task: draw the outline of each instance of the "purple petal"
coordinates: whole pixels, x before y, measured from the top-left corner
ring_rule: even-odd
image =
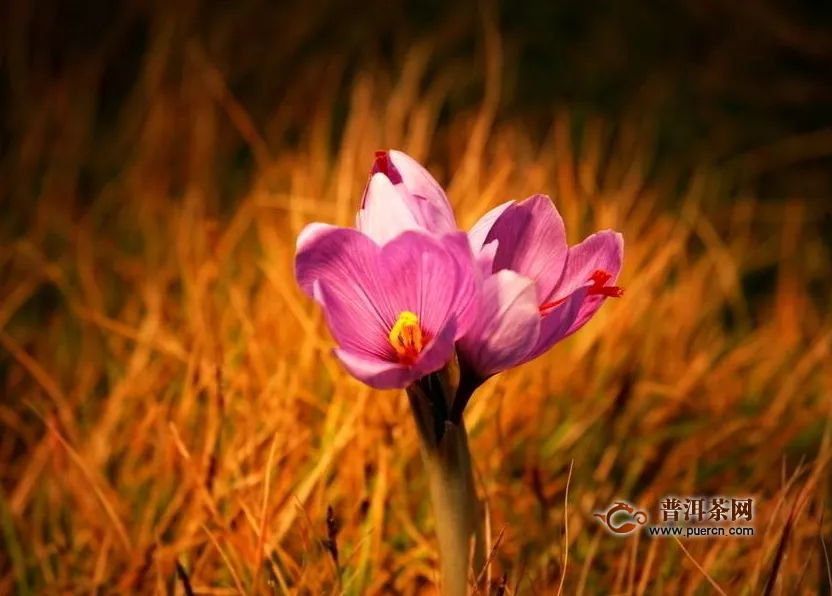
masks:
[[[535,347],[522,361],[527,362],[541,355],[568,335],[586,297],[588,288],[582,287],[566,298],[562,304],[552,308],[542,315],[540,322],[540,333]]]
[[[332,336],[340,347],[349,352],[377,362],[393,362],[396,358],[396,354],[388,339],[390,326],[386,324],[383,316],[377,310],[369,297],[358,286],[347,284],[326,285],[320,281],[316,281],[314,292],[316,301],[321,305]]]
[[[379,360],[341,348],[335,348],[333,352],[350,374],[368,385],[377,389],[398,389],[405,388],[415,380],[411,369],[400,364]]]
[[[308,296],[313,297],[313,285],[316,280],[321,280],[328,284],[347,284],[353,280],[373,277],[376,262],[381,248],[367,236],[356,230],[317,223],[312,223],[301,232],[297,242],[297,251],[295,257],[295,276],[301,288]]]
[[[483,297],[478,324],[459,343],[460,355],[471,368],[484,378],[518,364],[535,347],[540,330],[540,317],[534,281],[509,270],[503,270],[485,279],[483,286]]]
[[[453,318],[448,321],[430,341],[425,347],[412,367],[413,381],[441,369],[451,360],[455,348],[454,343],[457,332],[456,321]]]
[[[369,238],[357,230],[327,226],[316,225],[304,231],[299,242],[300,249],[295,258],[295,276],[301,288],[322,306],[333,337],[340,346],[351,351],[383,359],[393,359],[394,352],[388,341],[388,333],[399,314],[385,301],[386,291],[379,273],[379,262],[382,249]]]
[[[475,254],[485,248],[485,241],[494,223],[502,214],[506,209],[515,204],[515,201],[508,201],[490,210],[477,221],[468,232],[468,237]]]
[[[384,175],[376,172],[369,180],[362,203],[362,207],[357,216],[357,228],[378,243],[382,245],[405,230],[417,229],[421,227],[412,208],[411,200]]]
[[[354,351],[381,356],[389,353],[387,335],[403,310],[417,314],[422,329],[433,335],[439,332],[450,318],[459,316],[466,329],[476,314],[476,287],[473,281],[473,258],[464,232],[446,235],[441,240],[419,229],[403,232],[382,247],[357,230],[317,225],[302,234],[301,250],[296,255],[295,272],[298,282],[306,293],[325,305],[330,326],[337,341],[343,346],[350,342]]]
[[[484,279],[491,275],[493,271],[493,264],[499,245],[499,240],[494,240],[481,248],[475,258],[477,268],[481,277]]]
[[[492,274],[494,270],[494,261],[499,244],[499,240],[494,240],[486,244],[485,241],[494,223],[506,209],[515,204],[515,201],[509,201],[492,209],[479,219],[474,225],[468,233],[468,237],[477,262],[477,266],[483,277],[486,277]]]
[[[385,170],[392,183],[416,199],[415,205],[418,212],[417,218],[422,226],[429,231],[436,233],[448,233],[457,229],[454,215],[451,206],[443,189],[431,174],[413,158],[398,150],[391,150],[387,152],[378,152],[374,166],[374,171],[381,171]]]
[[[580,243],[570,248],[562,276],[551,295],[555,298],[565,296],[571,293],[579,287],[587,284],[595,271],[600,270],[607,272],[612,276],[607,285],[614,285],[620,272],[623,261],[623,237],[620,233],[610,230],[606,230],[591,235]]]
[[[442,236],[441,240],[446,250],[454,261],[456,268],[456,283],[454,303],[454,316],[456,320],[456,339],[464,335],[476,320],[479,314],[480,300],[480,278],[474,268],[476,266],[474,257],[467,239],[467,235],[463,232],[456,232]]]
[[[623,235],[611,230],[605,230],[592,235],[577,245],[570,248],[563,277],[553,293],[553,297],[565,295],[588,283],[594,272],[600,270],[607,273],[611,276],[605,285],[610,286],[615,285],[623,265]],[[583,301],[580,311],[566,335],[573,333],[582,327],[598,310],[605,301],[607,297],[596,295],[590,295]]]
[[[440,239],[435,238],[426,232],[414,230],[402,233],[382,248],[377,271],[384,292],[379,296],[384,312],[396,313],[391,325],[402,311],[410,311],[417,315],[422,329],[433,335],[439,332],[454,314],[462,280],[458,279],[459,269],[457,262]]]
[[[400,364],[383,360],[345,349],[337,349],[333,351],[351,374],[360,380],[377,389],[397,389],[404,388],[420,378],[439,370],[451,360],[455,348],[456,324],[452,317],[427,344],[411,368]]]
[[[304,232],[295,261],[295,273],[300,286],[324,307],[327,321],[338,344],[349,352],[384,360],[396,360],[388,339],[389,332],[402,312],[409,311],[417,315],[421,328],[432,337],[446,329],[448,321],[454,319],[454,332],[459,334],[458,315],[466,328],[476,315],[478,292],[473,280],[473,257],[464,232],[447,235],[440,239],[420,230],[406,231],[381,247],[357,230],[325,226],[315,226]]]
[[[549,197],[542,195],[535,195],[519,203],[508,207],[497,218],[486,237],[485,244],[495,240],[499,242],[493,265],[494,273],[503,269],[510,269],[534,280],[539,304],[551,293],[561,276],[566,262],[568,247],[563,221]]]
[[[452,358],[454,349],[454,337],[456,333],[455,321],[451,318],[436,336],[431,339],[411,368],[397,363],[381,360],[345,349],[335,349],[334,353],[352,375],[369,385],[377,389],[399,389],[404,388],[420,378],[439,370],[447,364]]]
[[[340,228],[329,224],[314,222],[304,227],[304,228],[299,235],[296,242],[296,253],[304,250],[323,236],[332,231]]]

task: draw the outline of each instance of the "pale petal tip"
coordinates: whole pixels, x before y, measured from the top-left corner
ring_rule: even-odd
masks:
[[[335,227],[329,224],[318,222],[314,222],[307,225],[302,229],[297,238],[295,247],[297,252],[301,250],[309,243],[315,239],[322,231]]]

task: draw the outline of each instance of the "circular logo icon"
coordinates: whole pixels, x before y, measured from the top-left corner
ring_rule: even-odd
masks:
[[[648,520],[648,516],[646,512],[641,510],[637,510],[631,505],[625,502],[617,501],[613,506],[604,513],[597,513],[592,514],[603,522],[612,533],[621,535],[628,534],[635,530],[639,526],[644,525]]]

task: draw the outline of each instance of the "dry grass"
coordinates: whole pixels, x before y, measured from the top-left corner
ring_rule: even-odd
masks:
[[[828,495],[832,432],[831,322],[828,309],[829,252],[800,200],[768,205],[739,194],[715,208],[709,198],[721,191],[715,174],[698,173],[678,192],[650,177],[651,151],[643,126],[590,121],[578,126],[562,111],[541,147],[517,123],[496,121],[500,45],[486,25],[486,93],[479,109],[437,122],[453,70],[421,89],[428,51],[415,48],[395,80],[368,69],[353,84],[342,139],[332,146],[334,101],[316,99],[300,142],[290,148],[272,141],[298,117],[292,94],[274,112],[268,141],[197,44],[177,46],[162,28],[144,59],[139,82],[110,130],[92,134],[99,76],[94,64],[54,82],[21,113],[18,153],[5,165],[14,201],[0,244],[0,331],[2,530],[0,593],[355,594],[433,593],[436,553],[414,431],[403,395],[371,391],[345,375],[327,351],[332,342],[315,307],[297,291],[292,276],[293,239],[304,224],[316,219],[350,226],[374,149],[395,146],[424,161],[447,186],[463,227],[501,201],[547,191],[561,208],[572,242],[599,228],[614,227],[626,236],[624,299],[610,302],[584,330],[537,361],[492,380],[475,396],[466,417],[493,538],[501,536],[492,558],[493,594],[571,594],[815,594],[827,589],[829,518],[822,515]],[[741,539],[614,538],[602,532],[591,514],[619,497],[653,509],[664,495],[755,495],[757,537]],[[229,162],[241,138],[258,166],[252,183],[218,189],[215,173]],[[101,173],[113,155],[127,156],[103,183],[89,187],[81,155],[94,154]],[[671,193],[679,210],[663,208]]]

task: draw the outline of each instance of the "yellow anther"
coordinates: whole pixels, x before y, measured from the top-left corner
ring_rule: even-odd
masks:
[[[423,349],[423,343],[426,339],[423,335],[419,322],[418,316],[411,312],[403,310],[400,314],[389,335],[389,339],[391,346],[395,349],[400,361],[405,364],[412,364]]]

